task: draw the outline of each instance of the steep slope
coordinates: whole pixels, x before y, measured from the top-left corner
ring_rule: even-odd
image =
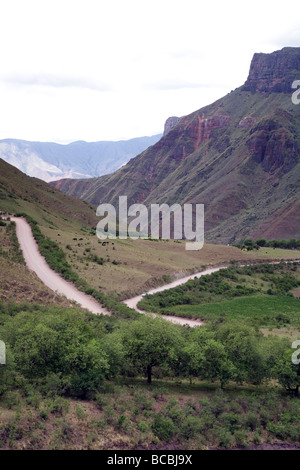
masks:
[[[95,208],[85,202],[62,193],[43,181],[36,178],[29,177],[11,165],[0,159],[0,211],[14,213],[21,212],[25,212],[44,225],[49,225],[61,227],[65,225],[71,227],[72,225],[79,226],[95,227],[97,220],[95,213]]]
[[[228,244],[246,237],[287,238],[300,236],[300,106],[292,103],[292,82],[300,77],[300,48],[285,48],[270,54],[254,54],[248,78],[244,85],[214,103],[180,119],[160,141],[132,160],[114,174],[84,181],[64,180],[52,184],[63,191],[97,204],[107,202],[117,204],[119,195],[128,195],[129,202],[158,203],[205,203],[205,239]]]
[[[130,159],[158,141],[161,136],[161,134],[149,137],[142,137],[119,142],[108,141],[90,142],[79,141],[66,145],[61,145],[56,143],[40,142],[34,142],[12,139],[0,140],[0,158],[13,165],[28,175],[36,177],[48,182],[54,179],[67,177],[74,178],[82,178],[98,176],[110,173],[116,170],[129,161]]]

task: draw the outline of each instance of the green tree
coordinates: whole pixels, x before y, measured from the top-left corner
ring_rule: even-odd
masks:
[[[200,368],[199,373],[201,378],[210,380],[212,381],[216,379],[220,380],[222,390],[230,380],[235,378],[236,369],[232,362],[229,358],[225,348],[221,343],[213,339],[209,339],[206,344],[202,346],[203,359],[200,364]]]
[[[292,355],[295,350],[287,349],[284,353],[280,359],[278,360],[273,369],[275,378],[277,378],[279,383],[289,392],[293,393],[297,396],[299,396],[300,380],[300,364],[294,364],[292,361]]]
[[[189,355],[189,364],[188,368],[189,374],[211,381],[219,380],[222,388],[231,380],[235,378],[236,369],[232,361],[231,361],[225,348],[221,342],[217,340],[214,332],[204,328],[198,328],[191,334],[190,343],[184,349],[185,353]]]
[[[89,343],[82,345],[77,352],[74,364],[74,370],[71,381],[70,386],[71,391],[77,396],[85,397],[88,391],[96,391],[98,387],[103,381],[108,374],[110,369],[109,362],[109,358],[107,354],[103,349],[99,341],[93,338]]]
[[[236,371],[235,376],[235,380],[240,383],[245,382],[260,383],[266,375],[265,366],[265,357],[260,347],[260,341],[263,340],[261,333],[256,332],[253,328],[246,326],[240,326],[236,324],[228,324],[219,327],[216,333],[216,337],[224,346],[230,360],[235,367]]]
[[[125,358],[127,362],[127,367],[131,365],[136,372],[141,372],[146,374],[148,383],[151,384],[152,380],[152,371],[154,366],[172,366],[177,361],[180,348],[182,344],[182,340],[181,327],[172,324],[162,319],[144,316],[139,319],[123,326],[121,330],[121,334]]]
[[[6,343],[11,347],[14,357],[16,370],[28,379],[42,382],[54,376],[63,383],[64,389],[68,383],[70,388],[75,393],[84,394],[89,390],[94,390],[109,373],[109,355],[102,346],[102,338],[105,334],[104,326],[99,321],[96,326],[95,318],[90,315],[70,309],[40,307],[35,311],[18,313],[17,315],[8,319],[3,326],[2,333]]]

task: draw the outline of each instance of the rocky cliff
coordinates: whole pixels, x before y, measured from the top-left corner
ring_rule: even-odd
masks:
[[[163,136],[166,136],[175,125],[179,122],[181,118],[173,116],[167,119],[164,126],[164,131]]]
[[[269,54],[263,53],[255,53],[252,60],[248,78],[243,88],[244,91],[247,91],[263,93],[291,93],[291,86],[294,80],[300,79],[300,59],[299,48],[287,47]]]

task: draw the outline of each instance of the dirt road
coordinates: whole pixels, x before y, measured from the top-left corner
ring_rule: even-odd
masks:
[[[219,271],[222,267],[216,268],[211,268],[201,272],[181,278],[163,286],[153,289],[149,290],[146,294],[152,294],[163,291],[168,289],[173,288],[185,283],[191,279]],[[199,320],[192,320],[181,317],[173,316],[168,316],[162,317],[172,322],[183,325],[188,325],[191,327],[201,326],[204,323]],[[140,295],[133,298],[125,300],[124,303],[128,306],[136,310],[141,313],[146,313],[141,310],[137,307],[138,302],[144,297]],[[156,316],[153,312],[151,315]]]
[[[76,302],[84,308],[95,314],[101,314],[110,315],[110,312],[103,307],[91,297],[80,291],[72,284],[63,279],[61,276],[51,269],[39,251],[38,246],[32,234],[31,228],[28,223],[24,218],[14,217],[10,219],[16,223],[16,231],[20,246],[23,252],[24,258],[29,269],[35,272],[42,282],[52,290],[65,297]]]
[[[84,308],[95,314],[101,314],[110,315],[109,311],[103,307],[91,297],[78,290],[74,285],[66,281],[58,274],[49,267],[44,258],[40,253],[36,241],[35,241],[29,224],[24,218],[18,217],[10,217],[10,219],[16,223],[16,231],[20,246],[23,252],[24,258],[29,269],[35,272],[40,279],[52,290],[65,297],[76,302]],[[151,294],[175,287],[184,283],[190,279],[215,272],[222,268],[218,267],[209,269],[177,280],[163,286],[147,291]],[[198,320],[191,320],[179,317],[168,316],[164,316],[165,319],[174,323],[193,327],[202,325],[202,322]],[[141,313],[145,314],[145,312],[137,308],[138,302],[142,299],[142,295],[124,301],[125,304]],[[156,316],[153,312],[151,315]]]

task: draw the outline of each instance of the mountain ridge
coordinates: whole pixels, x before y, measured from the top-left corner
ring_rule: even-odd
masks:
[[[300,48],[285,48],[270,54],[254,54],[246,82],[240,87],[211,104],[181,118],[156,144],[129,161],[124,167],[112,174],[91,180],[80,181],[64,180],[52,183],[56,187],[68,193],[98,205],[105,202],[117,204],[119,195],[127,195],[129,203],[143,203],[147,205],[154,203],[203,203],[205,207],[205,235],[208,240],[223,243],[231,243],[253,235],[274,238],[300,238],[300,195],[299,191],[300,169],[300,107],[292,103],[292,82],[300,77]]]
[[[151,136],[139,137],[127,140],[90,142],[80,141],[76,141],[65,145],[52,142],[39,142],[14,139],[6,139],[0,140],[0,158],[11,164],[29,176],[36,177],[48,182],[61,178],[90,178],[110,173],[116,170],[126,163],[133,157],[158,141],[162,134]]]

